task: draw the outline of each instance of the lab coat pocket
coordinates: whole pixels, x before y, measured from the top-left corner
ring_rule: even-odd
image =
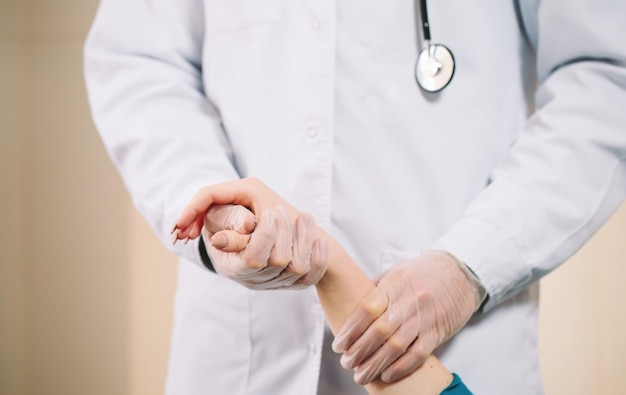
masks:
[[[280,21],[281,15],[281,0],[205,0],[206,29],[215,33],[241,30],[255,25],[266,24],[275,24]]]
[[[380,267],[379,265],[380,272],[380,277],[391,268],[396,265],[405,262],[414,258],[420,255],[420,251],[413,251],[413,252],[393,250],[382,251],[380,257]]]

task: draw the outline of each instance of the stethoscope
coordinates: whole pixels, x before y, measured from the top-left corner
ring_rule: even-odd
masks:
[[[420,20],[422,28],[424,43],[424,47],[419,54],[415,66],[415,74],[416,80],[421,89],[427,92],[439,92],[447,86],[453,77],[455,69],[455,61],[452,53],[446,46],[439,44],[431,44],[431,39],[426,0],[419,0],[420,6]]]

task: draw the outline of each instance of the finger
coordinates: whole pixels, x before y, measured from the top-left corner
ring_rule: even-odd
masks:
[[[318,283],[326,272],[328,263],[328,246],[325,239],[316,239],[313,244],[313,249],[311,259],[311,264],[310,271],[305,275],[299,278],[289,289],[301,289]]]
[[[176,222],[177,229],[186,229],[200,217],[203,217],[211,205],[216,204],[236,204],[254,208],[253,200],[254,194],[250,182],[243,180],[228,182],[202,188],[195,195],[182,211]]]
[[[246,275],[245,281],[237,280],[249,288],[257,290],[281,288],[291,286],[299,277],[290,272],[285,270],[291,260],[292,252],[292,231],[291,221],[288,213],[285,208],[278,207],[277,209],[268,209],[263,212],[256,229],[252,236],[258,242],[263,235],[268,229],[269,222],[273,218],[275,227],[271,234],[268,234],[267,243],[262,241],[259,245],[267,245],[271,247],[271,251],[265,267],[250,275]],[[243,255],[248,262],[256,253],[255,249],[256,245],[251,240]],[[259,266],[252,265],[254,268]]]
[[[288,270],[288,267],[268,266],[268,270],[270,268],[279,270],[278,275],[274,278],[262,285],[263,289],[271,289],[286,288],[290,289],[293,284],[301,277],[293,273]]]
[[[265,274],[273,273],[274,275],[272,277],[268,275],[264,281],[260,281],[257,277],[251,280],[251,289],[260,290],[276,289],[288,287],[298,279],[292,275],[285,274],[285,269],[280,267],[272,266],[268,266],[267,268],[263,269],[262,273]]]
[[[312,243],[314,228],[314,220],[308,215],[302,218],[297,217],[295,226],[291,226],[291,220],[287,209],[283,206],[279,206],[276,211],[280,213],[277,223],[277,238],[273,253],[270,259],[270,265],[278,266],[282,266],[284,269],[280,275],[265,285],[268,288],[291,288],[303,275],[307,274],[310,267],[310,263],[312,251]],[[303,246],[302,243],[309,243],[309,247]],[[304,264],[300,260],[307,260]],[[306,234],[310,232],[310,237]],[[295,240],[299,240],[299,245]],[[282,250],[282,255],[278,252]],[[291,230],[295,227],[295,231]]]
[[[370,383],[374,380],[379,377],[384,368],[385,368],[395,360],[393,355],[387,354],[382,355],[382,360],[376,359],[376,362],[372,362],[364,365],[355,371],[354,376],[354,380],[357,384],[361,385],[365,385]]]
[[[216,233],[212,236],[210,240],[212,246],[219,250],[223,252],[232,253],[236,253],[242,251],[247,245],[252,235],[246,234],[242,234],[236,231],[232,230],[223,230]]]
[[[279,205],[276,209],[272,210],[276,213],[276,226],[275,243],[268,262],[268,269],[272,267],[276,268],[280,268],[281,272],[274,278],[270,280],[256,285],[253,289],[266,289],[287,288],[292,286],[303,274],[294,271],[292,259],[293,259],[293,248],[294,234],[292,222],[288,213],[285,207]]]
[[[249,242],[241,252],[225,253],[218,250],[213,251],[222,255],[225,261],[217,259],[215,263],[216,270],[221,274],[236,281],[245,286],[251,288],[262,282],[270,280],[280,274],[280,271],[267,271],[267,261],[272,247],[274,243],[273,238],[275,231],[275,221],[274,214],[268,211],[262,214],[254,232],[250,237]],[[206,229],[202,231],[208,234]]]
[[[350,347],[342,356],[341,361],[342,366],[346,369],[351,369],[361,365],[363,361],[370,358],[377,352],[382,348],[384,349],[385,344],[402,325],[402,319],[398,314],[394,314],[393,306],[391,307],[370,325],[366,330]],[[405,350],[412,340],[403,345]]]
[[[202,226],[202,222],[200,217],[199,217],[187,226],[182,228],[176,226],[172,232],[174,235],[173,242],[175,245],[178,240],[183,240],[194,239],[201,234]]]
[[[302,276],[309,272],[311,263],[311,258],[315,233],[315,222],[312,216],[307,213],[303,213],[296,218],[294,238],[293,259],[291,270],[300,276]]]
[[[271,252],[268,264],[272,266],[275,266],[283,268],[287,267],[292,259],[293,233],[293,229],[292,222],[286,209],[282,206],[278,206],[275,211],[276,213],[276,223],[275,242]]]
[[[381,380],[390,383],[399,380],[412,372],[416,369],[428,358],[432,351],[425,347],[419,338],[410,346],[408,350],[395,361],[386,369],[381,374]]]
[[[276,211],[272,210],[265,210],[261,215],[255,230],[252,234],[250,240],[245,249],[240,253],[246,269],[255,270],[259,270],[267,267],[269,258],[274,245],[276,230]]]
[[[377,287],[361,300],[353,313],[348,318],[336,336],[332,344],[332,349],[336,352],[344,352],[360,337],[369,326],[373,322],[387,309],[389,300],[385,292],[381,288]]]
[[[212,233],[216,233],[223,230],[234,230],[241,233],[251,233],[254,229],[256,225],[256,218],[252,212],[247,208],[241,205],[236,205],[229,204],[225,205],[212,205],[208,210],[204,218],[204,227]]]
[[[203,222],[202,218],[198,218],[192,225],[188,234],[187,235],[186,239],[194,239],[200,236],[203,224]]]
[[[275,267],[265,267],[265,268],[236,277],[236,281],[246,286],[247,288],[255,290],[262,290],[278,288],[278,286],[273,285],[276,279],[280,276],[281,272],[281,268]]]
[[[355,372],[355,381],[362,385],[367,384],[374,380],[386,369],[405,353],[416,337],[415,329],[418,323],[414,319],[409,322],[404,323],[378,348],[363,362],[357,362],[358,367]],[[401,374],[403,373],[392,371],[395,373]]]
[[[409,344],[408,350],[383,372],[386,381],[391,382],[398,380],[415,369],[424,362],[439,344],[443,341],[436,327],[434,315],[435,304],[431,297],[427,294],[419,300],[416,307],[417,315],[411,317],[408,325],[403,325],[402,332],[399,331],[399,336],[404,336],[403,342]],[[404,332],[404,328],[416,328],[413,334]]]

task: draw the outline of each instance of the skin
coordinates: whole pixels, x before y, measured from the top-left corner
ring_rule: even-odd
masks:
[[[317,260],[326,256],[328,263],[326,272],[316,285],[317,292],[331,330],[336,334],[361,300],[375,288],[374,284],[360,269],[337,242],[316,225],[315,236],[319,241],[316,251]],[[279,206],[285,207],[293,221],[313,221],[308,214],[301,214],[279,196],[255,178],[247,178],[242,180],[206,187],[199,191],[182,212],[174,227],[175,239],[184,240],[188,238],[193,239],[201,234],[205,214],[212,205],[234,204],[246,206],[258,217],[263,212],[274,209]],[[414,371],[398,381],[391,383],[376,380],[364,386],[370,395],[438,395],[452,382],[452,375],[440,362],[437,358],[431,355]],[[383,303],[373,303],[367,307],[373,317],[379,316],[387,306],[387,301]]]

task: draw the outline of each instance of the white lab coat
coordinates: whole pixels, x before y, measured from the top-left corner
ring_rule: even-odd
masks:
[[[440,94],[423,94],[413,80],[413,65],[419,48],[413,2],[306,0],[103,0],[86,45],[86,79],[96,126],[138,209],[163,241],[183,259],[180,270],[167,392],[171,394],[315,395],[325,320],[314,291],[253,292],[210,272],[201,265],[196,243],[170,245],[169,229],[184,204],[203,185],[255,175],[297,207],[314,215],[371,277],[426,248],[444,248],[466,262],[485,284],[490,296],[485,306],[460,333],[438,350],[438,356],[478,394],[538,394],[542,392],[537,345],[537,279],[555,268],[584,243],[622,201],[625,193],[626,111],[626,2],[569,0],[460,2],[443,0],[428,3],[433,39],[453,49],[458,66],[452,83]]]

